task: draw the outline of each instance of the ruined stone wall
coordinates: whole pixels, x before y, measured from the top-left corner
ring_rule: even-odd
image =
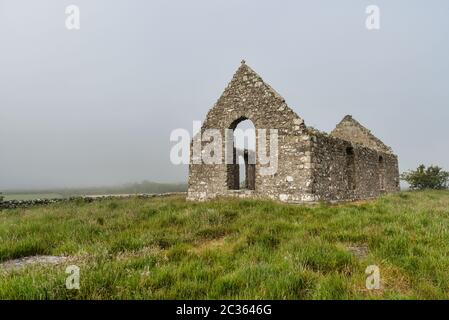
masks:
[[[219,129],[223,137],[225,137],[225,129],[234,129],[240,121],[248,119],[252,121],[256,129],[256,146],[260,138],[257,129],[267,129],[267,141],[269,141],[270,129],[277,129],[279,154],[277,172],[272,175],[265,175],[261,174],[262,165],[256,155],[255,176],[255,189],[250,192],[241,192],[241,196],[263,197],[286,201],[303,201],[309,198],[310,172],[309,164],[311,155],[306,155],[308,148],[308,138],[304,134],[305,127],[302,119],[288,107],[283,98],[264,82],[256,73],[243,63],[234,76],[215,106],[209,111],[201,129],[202,134],[208,129]],[[228,165],[224,163],[225,155],[223,151],[222,158],[222,164],[190,164],[189,175],[188,200],[203,200],[221,196],[235,195],[237,192],[228,189]],[[222,151],[226,148],[226,139],[223,139]],[[193,141],[191,147],[191,159],[195,158],[193,152]],[[203,152],[208,142],[203,141],[202,146]],[[267,142],[268,155],[270,153],[269,142]],[[201,135],[197,135],[194,139],[199,139]]]
[[[302,202],[313,201],[313,198],[311,186],[312,182],[311,177],[311,163],[310,138],[305,132],[298,136],[287,134],[279,134],[279,163],[276,175],[263,177],[264,184],[257,186],[257,179],[256,182],[256,187],[261,195],[269,195],[270,198],[286,202]]]
[[[43,206],[58,203],[64,202],[81,201],[88,203],[96,201],[109,200],[113,199],[136,198],[143,198],[166,197],[178,195],[185,195],[185,192],[166,192],[168,193],[154,194],[138,194],[116,195],[110,195],[88,196],[90,195],[64,198],[46,199],[19,200],[12,200],[0,201],[0,210],[14,209],[21,208],[28,208],[38,206]]]
[[[285,100],[243,62],[222,95],[214,106],[208,113],[200,132],[193,140],[191,146],[191,163],[189,169],[188,200],[204,200],[222,196],[231,196],[274,199],[289,202],[340,201],[375,197],[386,192],[399,191],[399,178],[397,157],[393,154],[390,148],[385,145],[368,130],[350,116],[346,116],[330,135],[306,127],[303,120],[286,105]],[[261,174],[265,166],[260,161],[257,151],[254,169],[255,181],[254,190],[234,190],[237,186],[235,180],[238,175],[238,165],[225,164],[226,136],[226,129],[235,129],[238,123],[247,119],[251,120],[256,128],[256,148],[261,137],[257,129],[267,129],[266,145],[269,153],[269,129],[276,129],[278,134],[278,165],[276,173],[269,175]],[[192,152],[197,141],[203,154],[210,153],[210,142],[201,139],[209,129],[217,129],[223,139],[219,142],[222,151],[220,164],[195,163],[200,157]]]
[[[400,191],[400,182],[399,173],[398,158],[395,154],[389,153],[384,153],[383,156],[385,160],[385,181],[384,179],[385,185],[384,192],[389,193],[396,192]]]
[[[397,158],[395,155],[382,152],[354,143],[320,133],[315,133],[312,138],[313,142],[312,153],[313,183],[313,192],[317,201],[333,201],[352,200],[370,198],[376,197],[384,193],[399,191],[399,175],[397,162]],[[383,162],[381,164],[378,157],[382,158]]]
[[[342,200],[351,197],[351,192],[348,191],[349,184],[346,163],[346,147],[352,147],[350,143],[342,140],[336,139],[320,134],[314,134],[312,137],[312,173],[313,179],[312,190],[316,201],[325,200]]]
[[[278,144],[279,152],[277,173],[270,175],[261,175],[261,168],[266,166],[261,165],[256,155],[255,174],[255,186],[254,190],[245,190],[237,191],[228,189],[227,179],[228,175],[227,171],[229,167],[238,168],[238,166],[201,164],[190,164],[189,177],[188,200],[204,200],[222,196],[233,196],[263,198],[270,198],[276,200],[291,202],[295,202],[314,201],[311,192],[311,164],[310,139],[307,135],[291,136],[280,132],[278,136]]]

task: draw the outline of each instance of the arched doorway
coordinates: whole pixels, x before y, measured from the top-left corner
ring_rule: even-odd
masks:
[[[255,190],[256,162],[256,130],[252,121],[244,117],[242,117],[234,122],[230,127],[233,131],[233,163],[228,165],[228,189],[233,190]]]

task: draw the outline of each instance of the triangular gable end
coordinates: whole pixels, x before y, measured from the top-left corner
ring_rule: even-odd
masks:
[[[244,60],[234,74],[232,79],[226,87],[222,94],[213,107],[209,110],[206,119],[216,118],[218,114],[226,113],[227,114],[237,113],[241,112],[247,114],[253,114],[255,118],[260,118],[267,114],[277,113],[277,117],[281,117],[287,119],[295,119],[296,124],[303,126],[304,122],[286,103],[284,98],[275,90],[263,80],[261,76],[248,66]]]
[[[372,134],[370,130],[365,127],[356,120],[350,115],[346,115],[342,120],[331,133],[332,136],[351,142],[358,143],[366,147],[379,151],[387,153],[393,153],[391,148],[383,143],[383,142]]]

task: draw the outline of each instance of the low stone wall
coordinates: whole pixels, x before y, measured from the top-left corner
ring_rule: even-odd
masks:
[[[79,201],[90,202],[102,200],[107,200],[121,198],[144,198],[163,197],[177,195],[186,195],[186,192],[171,192],[173,193],[151,194],[141,194],[101,195],[82,196],[66,198],[56,199],[45,199],[23,200],[12,200],[4,201],[0,202],[0,210],[22,208],[26,208],[36,206],[48,205],[56,203],[74,201],[78,200]]]

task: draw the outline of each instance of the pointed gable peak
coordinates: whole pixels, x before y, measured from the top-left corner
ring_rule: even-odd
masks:
[[[242,60],[239,67],[236,72],[235,71],[234,77],[243,77],[250,78],[250,77],[254,79],[255,78],[260,79],[258,80],[263,81],[260,75],[256,72],[248,65],[247,65],[245,60]]]
[[[350,121],[357,122],[353,119],[352,115],[346,115],[342,120],[340,123],[346,121]]]
[[[238,81],[244,84],[257,87],[260,86],[265,86],[276,98],[281,100],[285,103],[285,100],[279,93],[263,80],[261,76],[248,65],[243,58],[239,67],[235,73],[233,77],[233,81]]]
[[[354,119],[352,115],[345,115],[343,119],[338,123],[336,127],[348,126],[352,126],[350,125],[357,127],[364,132],[368,134],[371,134],[371,131],[364,126],[358,121],[355,119]]]
[[[207,115],[207,120],[221,118],[223,114],[232,114],[233,121],[243,118],[248,118],[254,122],[258,119],[265,119],[258,122],[262,129],[271,126],[268,114],[279,120],[278,127],[286,126],[290,119],[300,130],[304,125],[304,121],[288,106],[284,98],[265,82],[260,75],[247,65],[246,61],[242,60],[241,64],[235,72],[231,80],[227,85],[225,89],[214,105],[209,111]],[[283,123],[278,119],[284,119]]]
[[[352,115],[347,115],[337,124],[336,129],[340,127],[348,126],[352,126],[350,125],[357,127],[364,132],[368,134],[371,134],[371,131],[365,127],[359,122],[355,119],[354,119]]]
[[[365,127],[359,122],[350,115],[346,115],[331,133],[331,135],[344,140],[360,144],[365,146],[369,148],[388,153],[392,153],[391,148],[386,145],[379,139],[372,134],[370,130]]]

